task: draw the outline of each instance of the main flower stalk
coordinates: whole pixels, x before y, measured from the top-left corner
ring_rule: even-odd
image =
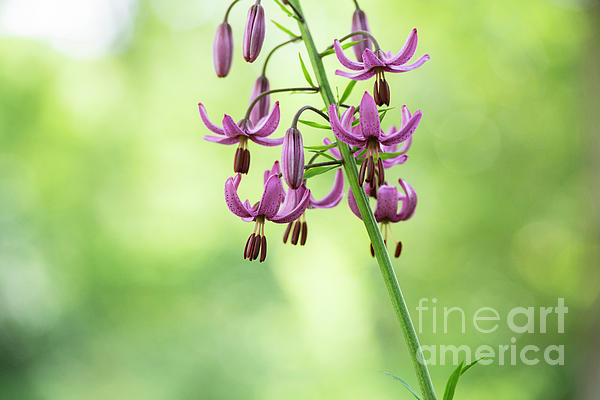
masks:
[[[423,399],[428,400],[436,400],[436,396],[428,368],[425,362],[417,335],[388,253],[382,236],[366,196],[359,183],[358,172],[352,154],[348,145],[336,139],[338,148],[342,156],[344,169],[368,234],[394,309],[399,320],[417,375]],[[320,93],[327,108],[336,101],[328,81],[322,61],[305,19],[298,22],[302,37],[305,44],[314,73],[320,87]],[[300,0],[287,0],[301,13]]]

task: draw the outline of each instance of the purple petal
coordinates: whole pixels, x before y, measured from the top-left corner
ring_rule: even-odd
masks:
[[[360,124],[362,136],[366,139],[373,137],[379,139],[382,131],[377,106],[372,96],[367,92],[365,92],[362,98],[359,112],[360,116]]]
[[[354,13],[352,21],[351,32],[361,31],[365,31],[370,32],[366,14],[362,10],[357,8]],[[352,37],[353,42],[364,39],[361,43],[357,44],[352,47],[357,60],[362,62],[362,55],[365,49],[371,48],[371,41],[368,36],[360,35],[356,35]]]
[[[399,73],[403,72],[407,72],[415,69],[421,66],[427,61],[430,59],[430,56],[426,54],[414,63],[409,65],[397,66],[388,66],[383,69],[387,72]]]
[[[203,122],[208,129],[212,132],[221,135],[225,135],[223,128],[220,127],[213,124],[209,119],[205,108],[202,103],[198,103],[199,111]]]
[[[402,142],[408,139],[414,132],[418,126],[422,116],[422,112],[419,110],[410,118],[406,125],[396,132],[391,135],[386,137],[382,141],[381,139],[381,144],[388,146]]]
[[[239,126],[239,125],[235,123],[231,116],[225,114],[222,121],[223,125],[224,132],[226,136],[231,137],[243,136],[247,136],[247,135]]]
[[[289,212],[286,210],[277,214],[277,215],[269,220],[278,223],[288,223],[294,221],[300,217],[306,210],[309,204],[310,200],[310,190],[306,189],[304,192],[302,197],[295,207]]]
[[[374,52],[369,49],[365,49],[363,53],[363,57],[364,67],[365,70],[370,69],[372,69],[376,67],[381,67],[385,66],[385,63],[376,56]]]
[[[369,79],[375,75],[375,71],[371,69],[367,70],[360,71],[356,73],[352,73],[340,70],[336,70],[335,73],[336,75],[344,77],[353,80],[360,81]]]
[[[363,147],[366,142],[362,139],[358,138],[353,135],[351,131],[348,131],[346,127],[342,125],[342,124],[338,117],[336,105],[332,104],[329,108],[329,113],[330,121],[334,134],[337,138],[343,142],[354,146],[358,146]],[[355,109],[352,107],[346,111],[344,115],[350,111],[352,115]]]
[[[418,38],[417,35],[417,30],[415,27],[409,34],[407,39],[402,49],[395,56],[386,58],[385,60],[386,64],[391,65],[397,66],[402,65],[409,61],[413,57],[417,47]]]
[[[276,215],[281,203],[282,189],[281,179],[276,175],[271,175],[268,179],[264,187],[264,191],[257,210],[256,211],[256,215],[263,215],[265,218],[270,219]]]
[[[239,184],[239,178],[227,178],[225,185],[225,200],[227,205],[231,212],[238,216],[242,218],[246,218],[253,217],[249,209],[246,208],[239,198],[237,192],[237,188]]]
[[[274,163],[272,168],[270,169],[272,170],[265,170],[264,175],[264,183],[266,186],[266,183],[268,179],[271,175],[279,175],[280,171],[280,166],[279,161],[276,160]]]
[[[342,157],[339,151],[336,147],[332,147],[334,148],[330,148],[329,151],[334,157],[341,160],[342,158]],[[328,138],[325,138],[324,137],[323,142],[326,145],[330,145],[334,143]]]
[[[204,139],[210,142],[222,144],[226,145],[230,145],[234,144],[239,143],[240,139],[239,137],[221,137],[208,135],[204,135]]]
[[[233,54],[233,40],[231,27],[227,22],[223,22],[218,26],[213,43],[213,62],[216,73],[218,77],[224,77],[228,75],[232,64]]]
[[[249,10],[247,17],[243,39],[243,54],[244,58],[247,62],[251,62],[255,61],[259,54],[263,44],[265,36],[265,23],[264,10],[260,3],[255,3]]]
[[[348,201],[349,207],[354,214],[359,218],[362,219],[355,198],[351,189],[349,187],[348,196]]]
[[[279,124],[280,120],[280,111],[279,102],[277,101],[274,106],[271,112],[267,118],[263,118],[255,128],[249,130],[249,135],[251,136],[266,137],[272,134],[277,128]]]
[[[399,199],[402,200],[402,207],[396,218],[393,222],[410,219],[414,214],[416,208],[417,202],[417,195],[415,191],[412,186],[402,179],[399,179],[399,182],[402,187],[404,191],[405,195],[399,195]]]
[[[408,109],[406,105],[403,105],[401,111],[401,126],[403,127],[407,124],[410,119],[412,115]]]
[[[339,40],[335,39],[334,42],[334,47],[335,53],[339,61],[343,66],[352,70],[360,71],[364,69],[364,64],[359,62],[354,61],[348,58],[344,53]]]
[[[274,139],[272,138],[266,138],[255,136],[250,136],[249,139],[254,142],[260,145],[269,147],[278,146],[282,144],[284,139],[283,137]]]
[[[255,126],[265,117],[269,114],[270,102],[270,94],[262,97],[254,106],[250,114],[250,120]],[[264,75],[261,75],[256,81],[253,87],[250,97],[250,104],[260,95],[265,92],[269,91],[270,88],[269,81]]]
[[[383,165],[385,169],[386,169],[393,167],[391,166],[404,164],[407,160],[408,159],[408,155],[404,154],[403,154],[384,160],[383,161]]]
[[[386,219],[395,222],[394,219],[397,218],[397,210],[399,201],[397,187],[388,185],[383,185],[378,189],[377,198],[377,202],[374,214],[376,220],[380,222]]]
[[[342,199],[344,195],[344,179],[342,169],[337,169],[336,174],[333,186],[330,192],[320,200],[315,200],[311,194],[310,201],[310,208],[331,208],[337,206]]]

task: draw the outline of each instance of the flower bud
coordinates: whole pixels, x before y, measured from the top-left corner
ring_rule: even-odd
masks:
[[[215,70],[218,77],[224,77],[228,75],[232,64],[233,52],[233,39],[231,26],[226,22],[224,22],[218,26],[213,43],[213,61]]]
[[[243,57],[248,62],[254,62],[260,53],[265,37],[265,23],[264,10],[258,1],[250,9],[248,13],[243,39]]]
[[[361,9],[356,9],[353,15],[351,31],[366,31],[370,32],[366,15]],[[352,41],[357,41],[362,39],[366,39],[364,41],[352,47],[356,57],[358,61],[362,62],[362,55],[365,49],[371,49],[371,41],[369,38],[362,35],[357,35],[352,37]]]
[[[297,189],[302,185],[304,173],[304,152],[302,135],[298,129],[292,127],[287,130],[283,142],[281,160],[283,177],[288,185],[291,189]]]
[[[270,104],[270,95],[266,95],[261,98],[254,106],[250,114],[250,120],[255,127],[261,119],[265,117],[269,114]],[[256,81],[252,90],[250,97],[250,104],[257,97],[261,94],[269,90],[270,88],[268,79],[262,74]]]

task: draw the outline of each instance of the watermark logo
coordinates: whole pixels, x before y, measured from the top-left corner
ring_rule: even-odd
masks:
[[[565,317],[568,311],[563,298],[558,298],[555,306],[545,307],[514,307],[503,316],[497,309],[490,307],[482,307],[470,314],[460,307],[448,307],[439,305],[437,299],[421,298],[416,306],[418,330],[421,335],[424,330],[424,321],[431,324],[432,333],[449,333],[449,326],[459,325],[461,334],[467,334],[467,329],[482,334],[491,334],[502,328],[507,328],[512,334],[508,343],[495,345],[485,344],[475,348],[465,345],[423,345],[420,350],[419,359],[431,365],[444,365],[448,363],[457,364],[464,359],[468,364],[473,360],[482,359],[478,362],[482,365],[490,365],[494,363],[501,366],[522,364],[532,366],[542,363],[555,366],[564,366],[565,352],[564,344],[552,344],[542,347],[531,344],[519,346],[516,336],[528,334],[565,333]]]

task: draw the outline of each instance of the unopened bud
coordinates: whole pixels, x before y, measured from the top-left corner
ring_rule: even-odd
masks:
[[[270,106],[270,94],[262,97],[254,106],[250,114],[250,120],[255,127],[260,120],[268,115]],[[257,97],[261,94],[269,90],[270,88],[268,79],[262,74],[256,81],[252,90],[250,97],[250,104]]]
[[[224,22],[218,26],[213,43],[213,61],[215,70],[218,77],[224,77],[228,75],[232,64],[233,54],[233,39],[231,26],[226,22]]]
[[[250,9],[248,13],[243,39],[243,57],[248,62],[254,62],[260,53],[265,37],[265,19],[263,7],[257,1]]]
[[[356,9],[353,15],[352,22],[352,32],[359,31],[366,31],[370,32],[366,15],[361,9]],[[371,41],[368,37],[361,35],[357,35],[352,37],[352,41],[356,41],[364,39],[362,42],[353,46],[353,50],[358,61],[362,62],[362,55],[365,49],[371,49]]]
[[[304,157],[303,140],[300,131],[296,128],[289,128],[286,132],[282,147],[282,153],[281,157],[282,171],[283,176],[286,182],[291,189],[297,189],[302,185],[304,174]]]

